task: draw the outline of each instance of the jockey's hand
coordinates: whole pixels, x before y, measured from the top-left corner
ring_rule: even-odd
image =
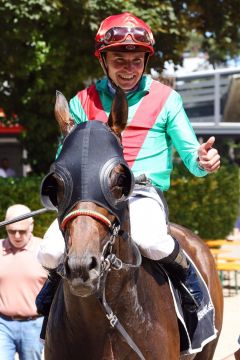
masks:
[[[204,143],[199,147],[198,152],[198,163],[200,167],[210,173],[214,172],[218,170],[220,166],[220,156],[217,150],[218,149],[216,149],[212,147],[215,141],[215,137],[212,136]]]

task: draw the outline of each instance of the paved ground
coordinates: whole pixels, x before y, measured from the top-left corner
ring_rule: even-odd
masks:
[[[216,351],[213,360],[224,360],[222,359],[233,360],[234,356],[230,357],[229,356],[239,349],[240,345],[238,344],[238,340],[240,333],[240,313],[239,309],[240,301],[240,292],[238,295],[226,296],[224,298],[224,315],[223,326]]]
[[[215,355],[213,360],[234,360],[234,356],[231,355],[240,348],[240,344],[238,343],[238,339],[240,335],[240,310],[239,312],[240,304],[240,289],[237,295],[233,289],[229,294],[229,290],[224,289],[224,314],[223,327],[218,344]],[[240,257],[240,244],[236,245],[225,245],[221,248],[228,250],[228,257]],[[235,232],[232,240],[240,241],[240,232]],[[240,286],[240,275],[238,275],[238,283]],[[233,284],[233,273],[232,275],[231,284]]]

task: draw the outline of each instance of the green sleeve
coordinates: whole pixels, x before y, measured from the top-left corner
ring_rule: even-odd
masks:
[[[173,91],[167,102],[168,111],[167,116],[168,116],[167,123],[167,134],[171,137],[173,144],[177,151],[180,157],[190,172],[194,175],[200,177],[207,175],[207,171],[200,168],[197,161],[198,155],[198,149],[200,145],[195,134],[191,124],[183,107],[182,99],[180,95],[175,91]]]
[[[84,122],[88,120],[85,112],[81,104],[77,95],[71,99],[69,103],[70,113],[72,117],[74,120],[75,124],[78,124]]]

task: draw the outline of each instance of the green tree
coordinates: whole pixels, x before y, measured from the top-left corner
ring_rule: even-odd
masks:
[[[148,0],[39,0],[2,0],[0,4],[0,15],[2,20],[0,24],[0,46],[1,50],[0,65],[0,103],[9,117],[12,112],[18,115],[18,120],[26,129],[22,136],[21,141],[28,151],[29,160],[35,173],[46,172],[54,156],[58,141],[58,130],[53,118],[53,111],[56,89],[60,90],[69,98],[79,90],[102,75],[102,71],[97,61],[94,57],[94,37],[101,20],[112,14],[124,11],[131,11],[144,20],[152,27],[156,38],[156,54],[151,60],[150,65],[161,69],[165,60],[171,59],[176,63],[181,61],[181,56],[188,42],[189,30],[194,30],[203,36],[203,47],[211,52],[211,58],[223,59],[224,57],[238,53],[239,47],[238,9],[240,4],[240,0],[209,0],[207,5],[202,1]]]

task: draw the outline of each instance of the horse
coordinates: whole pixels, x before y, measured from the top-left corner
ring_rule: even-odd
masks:
[[[107,124],[96,120],[73,126],[67,101],[61,93],[56,94],[55,116],[65,137],[61,154],[65,154],[67,158],[53,165],[50,172],[43,181],[41,190],[43,202],[47,200],[54,207],[58,209],[58,220],[65,237],[66,249],[63,261],[59,269],[62,279],[54,298],[48,321],[45,343],[45,360],[133,360],[137,359],[156,360],[172,360],[183,359],[209,360],[213,357],[222,326],[223,314],[223,298],[221,285],[212,255],[203,240],[188,229],[176,224],[170,224],[171,234],[177,239],[184,250],[193,259],[208,287],[215,310],[215,326],[218,332],[216,338],[205,345],[201,352],[181,357],[179,326],[172,295],[166,276],[161,272],[156,280],[151,261],[141,256],[139,250],[131,238],[127,199],[134,185],[134,180],[130,171],[122,156],[121,133],[127,122],[127,102],[124,94],[119,88],[114,98],[110,115]],[[97,137],[79,138],[82,128],[89,132],[96,127]],[[113,157],[103,165],[99,164],[104,156]],[[92,152],[96,158],[89,161],[88,156]],[[117,150],[111,156],[111,148],[113,144]],[[100,176],[91,173],[96,169],[101,172]],[[79,170],[79,161],[83,161],[83,167]],[[100,142],[99,138],[101,131],[104,135]]]

